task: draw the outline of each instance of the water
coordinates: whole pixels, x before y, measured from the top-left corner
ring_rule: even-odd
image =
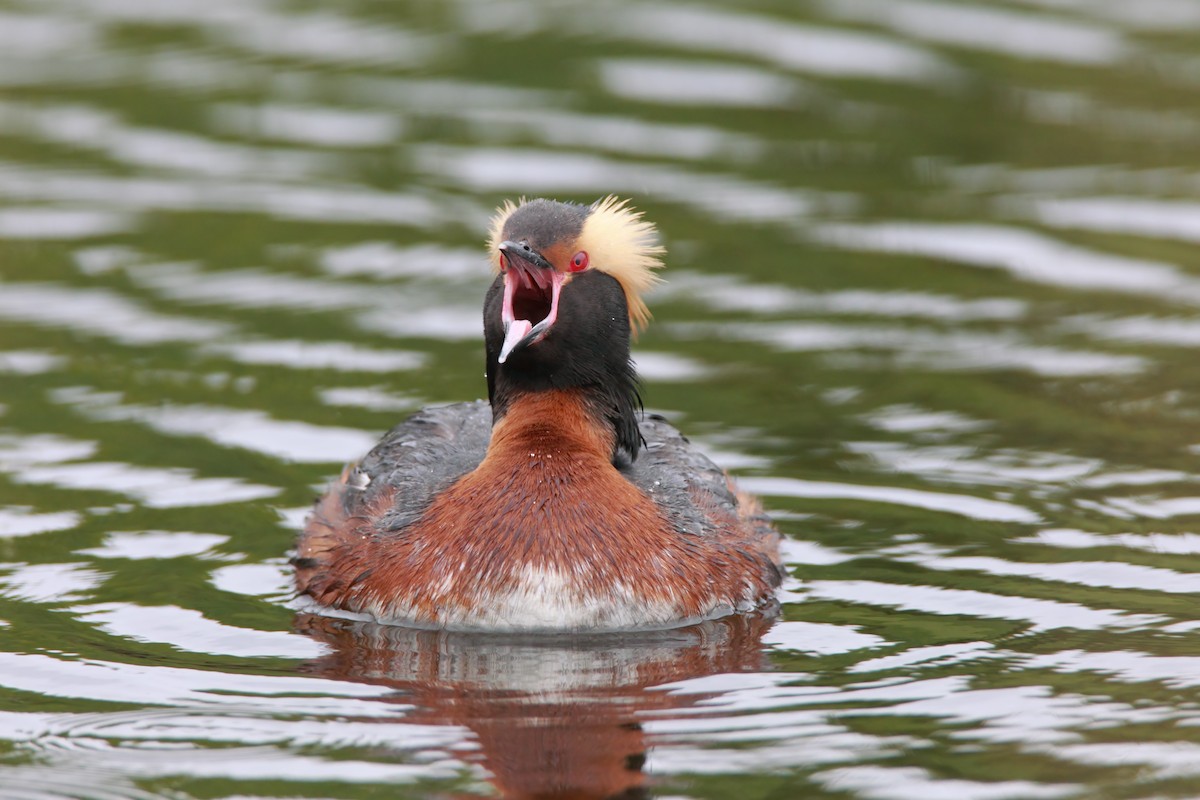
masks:
[[[647,795],[666,798],[1162,798],[1200,795],[1200,361],[1200,113],[1200,15],[1194,2],[839,0],[799,3],[302,3],[285,0],[1,0],[0,34],[0,796],[19,798],[294,798]],[[786,534],[791,573],[778,623],[740,618],[658,635],[527,639],[413,632],[314,616],[292,605],[285,554],[315,492],[399,418],[426,403],[472,399],[483,393],[479,308],[488,277],[481,245],[492,208],[520,194],[589,201],[612,192],[631,197],[664,232],[670,280],[650,301],[657,318],[637,346],[648,408],[666,413],[763,500]]]

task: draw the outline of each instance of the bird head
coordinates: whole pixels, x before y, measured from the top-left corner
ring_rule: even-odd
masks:
[[[579,333],[588,328],[586,315],[594,316],[621,302],[626,335],[641,330],[650,316],[642,295],[659,280],[653,271],[662,266],[654,227],[625,202],[611,196],[590,205],[577,205],[541,199],[504,204],[493,219],[489,250],[502,292],[499,310],[503,336],[496,359],[501,365],[516,353],[528,350],[547,339],[564,338],[554,331],[559,327]],[[564,317],[566,307],[573,309],[572,318]]]

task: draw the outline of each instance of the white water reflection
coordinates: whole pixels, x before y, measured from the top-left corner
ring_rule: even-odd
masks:
[[[723,730],[762,727],[762,720],[745,712],[760,711],[770,715],[779,714],[779,706],[805,706],[818,707],[853,703],[870,704],[894,704],[942,698],[964,691],[968,685],[966,679],[958,676],[922,680],[858,683],[842,687],[790,683],[795,677],[768,674],[764,675],[717,675],[668,684],[658,687],[673,693],[710,695],[697,704],[701,708],[739,712],[736,716],[667,720],[655,723],[665,731],[673,726],[683,731]]]
[[[926,256],[968,265],[1004,269],[1018,279],[1076,289],[1102,290],[1156,296],[1172,302],[1200,303],[1200,281],[1186,275],[1171,264],[1125,257],[1070,245],[1031,231],[992,225],[942,225],[923,223],[880,223],[867,225],[838,224],[818,226],[813,234],[818,241],[840,248]]]
[[[657,352],[635,349],[633,358],[639,377],[645,380],[659,382],[688,382],[710,377],[714,373],[714,369],[700,360],[665,352]]]
[[[808,586],[810,596],[823,599],[883,606],[943,615],[963,615],[994,619],[1019,620],[1027,622],[1034,631],[1070,628],[1093,630],[1108,628],[1132,628],[1155,624],[1164,620],[1160,616],[1128,613],[1117,609],[1095,609],[1076,604],[1016,596],[924,585],[905,585],[859,580],[816,581]]]
[[[1192,141],[1200,132],[1200,119],[1183,111],[1165,111],[1152,108],[1105,104],[1083,93],[1067,91],[1018,90],[1014,92],[1014,100],[1034,122],[1056,126],[1091,126],[1116,136],[1134,141],[1159,140]],[[1024,205],[1019,198],[1013,206]]]
[[[1200,242],[1200,203],[1189,201],[1177,201],[1132,197],[1088,197],[1090,198],[1049,199],[1037,201],[1035,207],[1038,221],[1056,227],[1076,228],[1106,232],[1175,239],[1190,242]]]
[[[758,494],[819,499],[853,499],[895,504],[961,515],[980,520],[1026,523],[1038,522],[1040,518],[1034,511],[1011,503],[977,497],[887,486],[858,485],[777,477],[744,477],[739,479],[739,485],[746,490]]]
[[[808,89],[794,79],[761,69],[712,61],[691,61],[656,59],[610,59],[599,62],[600,79],[607,91],[618,97],[649,103],[725,107],[755,107],[772,108],[791,105],[802,105]]]
[[[715,160],[744,162],[756,160],[764,150],[763,143],[752,137],[733,133],[714,127],[675,125],[648,122],[632,117],[589,115],[552,110],[541,112],[533,119],[522,109],[485,109],[462,109],[460,116],[471,123],[481,141],[531,138],[553,146],[575,147],[647,157],[709,161]],[[720,85],[699,75],[695,85],[705,86],[707,91],[719,90]]]
[[[237,564],[219,568],[210,573],[210,583],[219,590],[245,596],[267,598],[280,602],[288,601],[294,594],[294,590],[291,569],[280,558],[278,562],[259,564]]]
[[[973,419],[959,413],[950,411],[930,411],[908,404],[883,407],[865,416],[864,419],[875,428],[892,433],[909,434],[951,434],[973,432],[988,429],[993,423],[987,421]]]
[[[1180,516],[1200,515],[1200,496],[1168,497],[1113,497],[1105,499],[1105,504],[1110,508],[1129,516],[1160,520]]]
[[[415,750],[454,747],[463,734],[453,726],[438,726],[398,722],[392,723],[377,719],[320,719],[291,720],[249,713],[236,716],[233,708],[227,716],[202,705],[86,714],[0,714],[0,738],[14,743],[37,743],[37,749],[49,755],[59,748],[70,751],[69,739],[82,751],[101,744],[101,740],[120,740],[129,748],[173,750],[169,743],[200,742],[248,746],[277,745],[301,748],[319,745],[385,747],[401,742]]]
[[[1148,767],[1151,776],[1160,779],[1176,779],[1200,775],[1200,745],[1185,741],[1166,741],[1111,744],[1101,743],[1075,744],[1052,748],[1050,752],[1057,757],[1087,765],[1102,766],[1131,766]]]
[[[129,270],[131,278],[139,284],[169,299],[188,304],[241,307],[316,310],[368,307],[380,302],[379,288],[350,283],[325,281],[259,269],[245,269],[206,271],[193,263],[165,263],[139,266]]]
[[[393,26],[360,22],[334,13],[322,11],[305,14],[293,12],[286,14],[256,12],[242,15],[230,24],[210,25],[211,36],[222,42],[244,48],[258,55],[291,57],[311,61],[407,67],[424,66],[436,58],[445,57],[452,43],[444,37],[430,33],[406,31]]]
[[[931,51],[896,38],[846,29],[794,23],[781,19],[679,4],[655,3],[631,6],[614,20],[616,29],[626,38],[709,53],[719,53],[768,62],[787,69],[819,75],[921,83],[942,80],[951,71],[947,64]]]
[[[881,637],[859,631],[852,627],[797,621],[786,621],[775,624],[762,640],[764,644],[780,649],[820,654],[824,655],[842,653],[862,649],[879,647],[890,644]]]
[[[897,755],[906,743],[899,737],[879,737],[825,727],[810,732],[805,736],[794,736],[778,744],[763,743],[761,737],[749,735],[740,738],[754,742],[752,747],[736,740],[724,747],[719,746],[720,738],[712,737],[715,741],[705,741],[703,747],[691,747],[673,742],[671,747],[658,749],[652,752],[646,762],[646,769],[653,774],[686,776],[694,780],[699,776],[720,775],[735,775],[750,772],[779,772],[821,765],[845,763],[856,754],[860,758],[884,758]]]
[[[203,340],[223,335],[232,328],[228,323],[159,313],[119,294],[103,289],[80,289],[51,284],[23,283],[5,283],[0,294],[0,319],[58,328],[111,339],[124,344],[145,345]]]
[[[50,169],[32,169],[12,164],[0,164],[0,199],[106,205],[113,212],[209,211],[258,213],[277,218],[322,223],[330,222],[424,226],[436,219],[438,212],[431,202],[419,195],[375,190],[365,187],[321,186],[314,184],[299,185],[280,182],[225,180],[211,178],[121,177],[80,169],[69,172]]]
[[[1062,484],[1079,480],[1097,471],[1103,464],[1097,459],[1084,459],[1046,452],[1024,452],[1007,449],[999,449],[982,456],[975,447],[942,445],[918,447],[895,442],[846,442],[843,446],[849,451],[866,456],[881,469],[921,476],[927,479],[973,485],[1029,485],[1036,488],[1049,484]]]
[[[372,411],[391,412],[414,411],[422,405],[420,399],[409,395],[393,393],[383,386],[372,386],[370,387],[330,387],[317,390],[317,395],[321,402],[327,405],[360,408]]]
[[[1081,481],[1082,485],[1093,488],[1106,488],[1116,486],[1146,486],[1178,482],[1192,482],[1200,479],[1200,475],[1174,470],[1150,469],[1136,469],[1127,471],[1114,471],[1086,477]]]
[[[375,444],[376,436],[356,429],[317,425],[296,421],[275,420],[263,411],[212,406],[161,404],[154,406],[119,403],[119,396],[98,393],[78,387],[54,393],[54,401],[71,405],[86,417],[96,420],[137,422],[169,436],[201,436],[221,446],[243,448],[292,462],[311,463],[338,463],[361,456]]]
[[[100,28],[81,19],[60,18],[37,13],[16,13],[6,10],[0,12],[0,49],[10,56],[36,56],[43,57],[81,49],[89,49],[96,45],[99,38]]]
[[[0,210],[0,239],[23,240],[61,240],[86,239],[131,231],[137,226],[137,219],[131,215],[105,210],[79,208],[27,207],[20,208],[10,207]]]
[[[118,770],[120,775],[142,779],[188,777],[198,779],[222,779],[236,781],[333,782],[353,784],[400,784],[459,777],[463,769],[458,761],[420,765],[392,764],[348,759],[333,761],[268,747],[225,747],[218,750],[196,747],[173,747],[168,758],[152,749],[108,749],[101,745],[102,754],[91,759],[73,753],[68,765],[56,770],[68,780],[72,770],[85,765],[86,771],[75,779],[80,786],[93,786],[98,776]]]
[[[1065,650],[1059,652],[1027,656],[1023,665],[1028,669],[1047,669],[1063,673],[1098,672],[1110,676],[1119,681],[1136,683],[1151,681],[1158,681],[1175,688],[1188,688],[1200,686],[1200,657],[1188,656],[1161,656],[1129,650],[1109,650],[1098,652],[1079,650]]]
[[[1082,331],[1095,338],[1107,340],[1192,348],[1200,346],[1200,319],[1188,318],[1168,318],[1143,316],[1112,319],[1094,316],[1077,316],[1063,321],[1063,328],[1069,331]]]
[[[81,601],[90,597],[90,593],[107,579],[108,574],[95,569],[85,563],[67,563],[19,564],[0,564],[0,597],[29,602],[52,604]]]
[[[122,245],[95,245],[74,249],[71,254],[71,258],[81,274],[92,276],[108,274],[118,269],[135,264],[143,259],[143,255],[135,248]]]
[[[51,434],[30,435],[8,434],[0,434],[0,472],[17,472],[26,467],[41,464],[52,464],[91,458],[97,451],[99,443],[92,441],[82,441]]]
[[[0,507],[0,539],[28,536],[40,533],[73,529],[82,521],[82,515],[71,511],[47,512],[35,512],[26,508],[11,507]]]
[[[890,360],[872,362],[844,352],[829,357],[832,365],[853,369],[894,365],[946,371],[1015,370],[1051,377],[1107,376],[1138,373],[1146,369],[1149,363],[1141,357],[1029,344],[1015,330],[985,334],[962,329],[947,333],[930,328],[798,322],[749,322],[707,323],[669,323],[665,326],[673,333],[688,338],[713,338],[757,342],[785,351],[806,352],[868,350],[895,351]]]
[[[336,174],[337,163],[327,155],[295,149],[272,149],[213,139],[166,129],[138,127],[126,124],[118,116],[92,107],[79,105],[41,106],[7,102],[0,105],[0,130],[7,133],[97,152],[118,163],[175,171],[203,176],[234,178],[301,179]]]
[[[780,546],[782,557],[785,564],[792,564],[825,565],[842,563],[853,559],[854,556],[832,548],[826,547],[815,542],[785,538]],[[776,520],[788,519],[786,515],[776,512],[771,515]],[[802,519],[807,518],[806,515],[795,515]],[[785,589],[789,588],[785,583]]]
[[[1068,10],[1074,13],[1114,22],[1135,29],[1170,32],[1200,28],[1200,7],[1187,0],[1143,0],[1137,3],[1128,3],[1121,0],[1019,0],[1026,4],[1058,10]]]
[[[291,675],[269,676],[150,665],[131,665],[113,661],[65,659],[43,654],[0,653],[0,686],[56,697],[143,705],[189,706],[212,709],[227,707],[246,713],[309,714],[340,714],[353,718],[392,717],[403,711],[403,706],[383,705],[369,700],[390,693],[389,688]]]
[[[447,296],[446,288],[431,284],[378,287],[369,284],[316,279],[258,269],[205,271],[193,264],[161,264],[132,268],[129,274],[139,284],[164,297],[181,303],[256,308],[278,308],[296,311],[319,310],[358,310],[351,320],[357,327],[391,336],[478,341],[482,336],[479,294]],[[313,343],[302,345],[307,354],[333,369],[341,357],[353,354],[338,343]],[[354,347],[354,360],[380,364],[380,357],[394,363],[396,359],[365,348]],[[218,346],[231,352],[264,357],[262,350],[252,342]],[[473,265],[480,278],[487,278],[482,252]],[[403,354],[399,360],[411,363],[415,355]]]
[[[859,662],[848,670],[854,673],[883,671],[909,667],[936,668],[983,658],[999,657],[994,644],[987,642],[969,642],[958,644],[929,646],[912,648],[901,653],[864,660]]]
[[[1119,562],[1094,561],[1055,563],[1019,563],[991,557],[965,557],[905,557],[898,559],[936,570],[963,570],[978,571],[993,575],[1021,576],[1045,581],[1078,584],[1091,587],[1136,590],[1146,590],[1152,587],[1153,591],[1175,594],[1188,594],[1200,592],[1200,574],[1180,572],[1173,570]]]
[[[1111,64],[1127,56],[1130,50],[1118,30],[1064,17],[1056,17],[1000,8],[918,0],[825,0],[822,6],[826,13],[836,18],[884,26],[910,37],[969,49],[996,52],[1016,58],[1055,61],[1094,66]]]
[[[853,792],[856,796],[876,800],[910,800],[916,796],[933,800],[1027,800],[1075,796],[1084,787],[1074,784],[1041,784],[1028,781],[1006,781],[984,782],[955,779],[939,779],[925,769],[914,767],[891,767],[865,765],[838,768],[817,773],[812,777],[830,791]]]
[[[157,469],[126,464],[82,461],[96,453],[96,443],[76,441],[54,436],[0,436],[0,471],[9,473],[11,481],[24,484],[51,485],[69,489],[99,490],[124,494],[155,508],[170,508],[219,504],[271,497],[279,493],[279,489],[227,478],[198,478],[191,470],[180,468]],[[14,519],[13,526],[24,531],[33,523],[28,519],[24,524]],[[65,518],[55,522],[67,522]]]
[[[350,148],[387,146],[399,139],[404,129],[402,118],[396,114],[372,110],[276,104],[251,105],[228,103],[214,106],[210,112],[217,127],[244,137],[286,141],[320,147],[341,147]]]
[[[66,358],[47,351],[37,350],[28,350],[18,351],[0,351],[0,374],[31,375],[41,374],[61,369],[67,362]]]
[[[1046,529],[1031,536],[1014,539],[1016,541],[1069,549],[1108,547],[1122,547],[1155,553],[1185,555],[1200,555],[1200,534],[1189,533],[1177,534],[1137,534],[1133,533],[1103,534],[1071,529]]]
[[[148,606],[123,603],[103,603],[66,609],[81,620],[111,635],[138,642],[167,644],[178,650],[215,655],[242,657],[313,658],[326,652],[326,648],[309,638],[282,631],[266,631],[232,626],[208,618],[198,611],[174,606]]]
[[[418,293],[409,292],[404,305],[394,304],[383,304],[356,317],[352,322],[362,330],[400,338],[429,338],[447,341],[460,341],[479,342],[482,338],[482,319],[478,297],[461,298],[455,302],[443,302],[433,307],[422,303]]]
[[[163,531],[129,531],[108,533],[100,546],[76,550],[77,554],[109,559],[118,558],[137,560],[189,557],[211,558],[224,557],[213,552],[214,548],[227,542],[229,537],[217,534]]]
[[[1024,743],[1028,746],[1077,741],[1081,730],[1118,729],[1131,723],[1147,724],[1164,721],[1174,716],[1170,709],[1148,704],[1141,706],[1088,695],[1054,690],[1050,686],[1030,684],[992,689],[968,689],[936,697],[916,699],[896,706],[862,709],[863,716],[929,716],[960,727],[954,739],[1000,744]]]
[[[658,164],[624,162],[592,154],[509,148],[460,148],[424,145],[413,147],[416,164],[427,175],[449,180],[464,188],[477,190],[558,194],[568,192],[601,196],[611,192],[634,194],[654,193],[726,220],[742,220],[794,225],[820,208],[836,209],[854,206],[853,195],[821,193],[753,182],[730,175],[706,175]]]
[[[65,19],[80,18],[110,21],[135,21],[150,25],[169,27],[178,25],[221,22],[235,24],[256,14],[264,14],[271,4],[266,0],[179,0],[165,5],[149,0],[39,0],[39,5],[54,12],[50,19]]]
[[[318,262],[324,271],[335,277],[367,276],[380,279],[423,279],[452,282],[477,281],[487,273],[487,258],[482,249],[457,248],[428,244],[401,246],[385,241],[371,241],[352,245],[329,248],[321,252]]]
[[[198,478],[193,470],[182,468],[151,468],[116,462],[81,462],[29,467],[9,479],[15,483],[55,486],[66,489],[111,492],[131,497],[151,508],[173,508],[218,505],[273,497],[281,492],[280,488],[250,483],[237,478]]]
[[[1195,172],[1176,168],[1136,168],[1124,165],[1104,164],[1039,168],[1022,168],[1006,164],[993,164],[946,165],[938,169],[938,174],[954,187],[967,192],[1017,191],[1018,195],[1000,198],[1001,205],[1025,209],[1031,195],[1047,198],[1058,195],[1124,193],[1148,195],[1185,195],[1195,193],[1200,187],[1200,177]]]
[[[957,322],[1019,319],[1027,314],[1027,304],[1019,300],[1006,298],[968,299],[916,291],[894,291],[848,290],[829,292],[802,291],[782,284],[753,283],[737,275],[707,274],[672,270],[668,283],[655,289],[655,297],[672,299],[680,297],[698,301],[716,310],[752,312],[759,314],[787,314],[852,315],[924,318],[949,322]]]
[[[240,363],[255,365],[275,365],[301,369],[321,369],[345,372],[389,372],[413,370],[425,365],[426,357],[423,353],[408,351],[370,349],[345,342],[308,342],[296,340],[251,340],[225,343],[215,343],[202,348],[206,352],[221,355]]]

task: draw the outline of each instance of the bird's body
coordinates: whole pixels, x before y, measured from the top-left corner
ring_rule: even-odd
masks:
[[[382,621],[437,628],[505,630],[599,630],[672,626],[754,608],[770,598],[780,579],[778,535],[752,499],[736,493],[725,474],[660,417],[638,420],[639,397],[629,354],[630,329],[645,318],[639,292],[653,281],[647,262],[659,251],[644,241],[651,229],[623,205],[610,201],[582,207],[539,200],[502,210],[492,237],[502,270],[484,302],[490,406],[479,401],[424,410],[393,430],[320,500],[300,539],[295,560],[297,589],[324,605],[368,614]],[[626,234],[624,251],[611,243]]]

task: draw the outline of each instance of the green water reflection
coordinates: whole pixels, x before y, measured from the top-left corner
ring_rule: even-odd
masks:
[[[1200,789],[1197,631],[1200,410],[1200,119],[1192,101],[1200,75],[1200,15],[1192,2],[848,0],[727,6],[686,3],[301,3],[278,1],[6,0],[0,4],[0,717],[1,794],[18,797],[638,796],[701,797],[1193,797]],[[481,243],[492,208],[519,194],[588,201],[612,192],[632,198],[660,228],[669,251],[667,285],[650,301],[656,320],[637,345],[648,407],[665,412],[763,499],[788,537],[793,577],[771,630],[693,631],[668,642],[622,641],[609,647],[450,641],[307,616],[290,606],[285,554],[314,492],[410,409],[484,394],[478,308],[488,279]]]

